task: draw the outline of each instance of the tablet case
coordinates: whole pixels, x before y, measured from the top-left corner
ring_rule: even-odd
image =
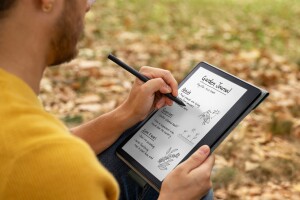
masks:
[[[260,95],[251,104],[245,111],[241,113],[237,120],[223,133],[221,137],[220,137],[211,145],[209,145],[211,149],[211,154],[229,134],[244,118],[262,102],[268,97],[269,93],[265,90],[251,84],[247,83],[247,84],[252,86],[260,90]],[[118,150],[127,142],[123,142],[117,150],[116,155],[122,160],[132,169],[129,173],[128,175],[133,179],[142,187],[146,185],[147,183],[152,186],[155,190],[159,191],[161,185],[158,186],[158,185],[152,182],[140,172],[125,159],[122,155],[118,153]],[[241,81],[246,83],[245,81],[237,77],[206,62],[202,62],[197,65],[205,64],[215,68],[230,76],[240,80]],[[155,112],[151,114],[147,118],[134,129],[132,131],[133,134],[141,128]]]

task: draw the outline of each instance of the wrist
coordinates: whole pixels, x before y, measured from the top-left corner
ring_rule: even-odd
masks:
[[[119,120],[119,124],[123,126],[125,130],[131,127],[140,121],[141,121],[139,117],[134,111],[135,110],[131,109],[130,105],[125,101],[115,110],[115,112],[120,121]]]

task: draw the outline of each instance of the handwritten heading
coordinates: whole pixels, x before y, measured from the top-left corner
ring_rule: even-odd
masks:
[[[224,92],[228,94],[229,93],[232,91],[232,88],[225,87],[222,82],[219,82],[218,84],[213,80],[215,79],[211,79],[205,75],[206,76],[202,77],[202,81],[206,83],[212,87],[213,87],[218,90],[222,92]]]

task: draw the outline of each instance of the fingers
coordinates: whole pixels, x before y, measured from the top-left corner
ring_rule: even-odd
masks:
[[[160,78],[156,78],[152,79],[143,84],[141,87],[143,87],[143,91],[149,94],[154,95],[154,93],[155,93],[159,91],[162,93],[169,93],[171,92],[171,88],[167,86],[164,80]]]
[[[215,160],[215,159],[214,155],[211,155],[202,163],[200,167],[196,168],[190,172],[190,175],[196,179],[194,180],[202,186],[204,190],[206,187],[207,192],[212,186],[211,177],[212,170]]]
[[[173,104],[173,100],[169,99],[170,98],[165,98],[166,104],[170,106]]]
[[[213,167],[215,160],[215,156],[213,155],[211,155],[202,163],[201,168],[195,168],[193,171],[194,174],[203,174],[201,173],[206,172],[208,177],[210,177],[211,171]]]
[[[168,70],[164,70],[157,68],[153,68],[144,66],[144,67],[141,68],[140,72],[146,76],[151,79],[158,78],[162,78],[166,84],[168,86],[169,86],[173,95],[176,96],[178,95],[178,84],[174,77],[173,76]]]
[[[202,171],[210,171],[211,173],[211,170],[213,167],[215,163],[215,157],[214,155],[210,155],[202,164],[203,165],[202,168],[201,172]],[[197,167],[195,170],[195,173],[197,173],[197,171],[200,171],[199,167],[198,169]]]
[[[146,67],[142,67],[140,71],[143,75],[147,76],[150,80],[149,80],[145,83],[138,79],[135,80],[134,86],[131,92],[135,96],[137,96],[142,97],[142,101],[149,107],[150,103],[152,105],[151,108],[155,108],[158,109],[166,105],[172,106],[173,102],[173,101],[165,96],[160,94],[172,93],[173,97],[178,95],[178,86],[177,82],[170,72],[169,71],[156,68]]]
[[[184,162],[175,168],[165,179],[162,185],[160,195],[160,199],[175,199],[181,197],[180,199],[201,199],[209,190],[212,186],[211,177],[211,172],[214,162],[214,155],[209,156],[210,152],[210,148],[206,145],[201,147]]]
[[[173,100],[172,100],[161,94],[171,93],[171,88],[168,86],[166,84],[163,79],[159,78],[155,78],[148,81],[140,87],[143,87],[144,91],[145,92],[151,95],[155,95],[155,100],[154,104],[157,109],[159,109],[164,106],[167,105],[171,106],[173,104]],[[158,90],[161,93],[157,93]],[[154,94],[155,92],[156,94]]]
[[[203,162],[204,163],[208,156],[210,152],[210,150],[209,146],[205,145],[203,145],[184,162],[180,165],[182,165],[181,167],[188,172],[189,172],[200,166]]]

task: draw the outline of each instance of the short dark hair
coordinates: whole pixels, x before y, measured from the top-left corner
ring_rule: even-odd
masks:
[[[4,17],[5,17],[5,16],[9,10],[10,9],[11,9],[14,4],[15,4],[17,0],[0,0],[0,19]]]

